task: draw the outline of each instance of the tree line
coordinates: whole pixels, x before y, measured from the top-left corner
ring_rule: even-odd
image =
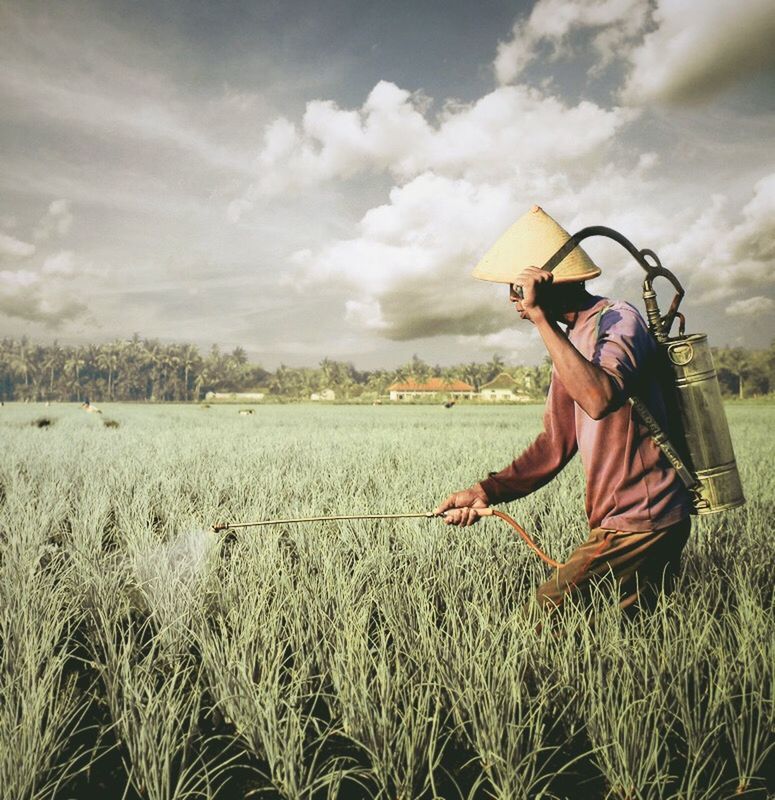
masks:
[[[225,353],[215,344],[204,354],[193,344],[165,344],[135,335],[131,339],[99,344],[73,346],[36,344],[24,338],[0,341],[0,399],[4,401],[122,401],[181,402],[202,400],[207,392],[239,392],[262,391],[279,399],[306,400],[312,393],[332,389],[338,399],[370,399],[385,395],[390,384],[412,380],[421,383],[433,377],[464,381],[477,389],[504,371],[512,376],[520,393],[536,399],[544,398],[549,385],[551,366],[548,359],[538,366],[508,366],[498,354],[486,362],[473,362],[444,367],[430,365],[417,356],[395,369],[357,370],[352,363],[324,358],[317,367],[291,367],[282,365],[273,372],[249,362],[243,347]],[[739,348],[718,348],[714,352],[723,394],[742,398],[775,393],[775,342],[766,350],[756,351]]]

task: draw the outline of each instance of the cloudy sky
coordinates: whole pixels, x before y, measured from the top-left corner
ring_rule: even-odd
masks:
[[[657,254],[685,282],[688,328],[710,332],[713,344],[767,345],[775,334],[775,22],[769,0],[474,0],[184,1],[0,0],[0,335],[79,344],[140,335],[230,348],[241,345],[264,366],[315,364],[324,356],[352,360],[360,367],[393,366],[414,354],[442,364],[502,355],[513,363],[540,359],[541,345],[508,306],[504,290],[469,278],[476,260],[512,221],[537,202],[570,231],[591,224],[608,224]],[[593,239],[586,248],[605,272],[589,289],[639,302],[640,268],[617,246]]]

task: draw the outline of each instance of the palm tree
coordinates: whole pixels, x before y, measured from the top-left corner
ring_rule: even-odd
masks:
[[[109,400],[114,400],[114,378],[120,366],[120,354],[121,342],[115,342],[103,345],[99,350],[96,357],[96,363],[99,368],[107,373],[107,395]]]
[[[13,352],[15,348],[15,343],[11,340],[5,338],[0,346],[0,378],[2,382],[2,390],[0,397],[3,401],[13,399],[15,385],[13,365]]]
[[[487,368],[486,366],[475,362],[471,362],[463,368],[463,377],[466,382],[474,386],[474,390],[478,391],[481,385],[486,382]]]
[[[32,398],[37,401],[42,398],[41,382],[43,378],[43,361],[47,350],[41,345],[34,345],[29,355],[29,360],[31,367],[32,389]]]
[[[90,344],[83,347],[83,356],[85,361],[85,365],[81,370],[81,375],[86,383],[87,396],[91,397],[96,396],[102,400],[106,386],[106,382],[100,378],[98,363],[101,348],[96,345]]]
[[[719,381],[730,393],[736,393],[739,399],[744,399],[744,386],[749,368],[749,363],[745,351],[741,348],[724,348],[713,350],[713,357],[717,370]]]
[[[207,380],[203,383],[217,389],[226,381],[227,377],[224,358],[217,344],[213,344],[205,362],[204,367],[207,374]]]
[[[13,370],[24,378],[24,395],[26,400],[29,384],[29,375],[31,367],[28,344],[30,343],[25,335],[19,342],[13,356]]]
[[[181,361],[179,356],[178,349],[175,345],[170,345],[163,349],[163,357],[162,361],[163,367],[164,385],[163,400],[168,400],[175,399],[175,390],[177,387],[177,378]]]
[[[485,382],[492,380],[504,371],[505,367],[505,363],[503,359],[499,354],[495,353],[486,366],[486,378]]]
[[[80,376],[80,372],[86,363],[79,349],[77,348],[71,348],[67,353],[64,366],[65,373],[69,374],[68,388],[70,398],[74,395],[76,400],[80,400],[82,391]]]
[[[327,357],[320,362],[321,380],[322,385],[327,388],[331,387],[335,384],[334,376],[336,369],[336,362],[335,362]]]
[[[49,399],[53,398],[54,390],[54,380],[56,373],[62,369],[64,361],[64,353],[55,339],[52,346],[46,350],[41,363],[42,369],[48,371],[49,378],[48,395]]]
[[[181,350],[180,359],[183,368],[184,376],[183,386],[184,388],[183,400],[189,400],[189,382],[191,371],[199,368],[201,371],[201,358],[197,348],[190,344],[186,344]]]
[[[144,367],[143,371],[146,376],[146,398],[153,402],[159,398],[160,394],[159,388],[162,381],[162,367],[163,357],[162,348],[158,340],[144,340],[144,348],[145,352]]]
[[[383,370],[376,370],[368,374],[368,376],[365,387],[366,391],[380,395],[385,393],[388,385],[391,383],[391,377],[389,373]]]
[[[270,388],[273,393],[289,397],[298,398],[304,395],[304,382],[299,370],[281,364],[277,369],[273,378],[270,382]]]
[[[418,382],[422,383],[428,380],[431,374],[431,367],[416,354],[414,354],[408,366],[408,371]]]

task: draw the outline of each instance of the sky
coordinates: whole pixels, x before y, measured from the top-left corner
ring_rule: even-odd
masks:
[[[534,329],[515,314],[504,288],[471,279],[472,267],[504,230],[535,203],[571,232],[591,224],[613,226],[641,248],[652,248],[686,287],[687,330],[710,333],[711,344],[767,347],[775,335],[775,19],[769,0],[485,0],[417,2],[134,0],[0,0],[0,335],[76,344],[140,336],[245,351],[264,367],[315,365],[324,357],[351,361],[361,368],[393,367],[417,354],[431,363],[450,364],[502,355],[508,363],[538,363],[545,353]],[[604,272],[587,289],[640,304],[641,269],[620,247],[598,238],[584,247]]]

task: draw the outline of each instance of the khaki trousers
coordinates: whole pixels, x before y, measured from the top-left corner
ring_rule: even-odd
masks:
[[[669,593],[679,572],[681,554],[689,536],[691,523],[688,517],[679,523],[657,530],[642,532],[630,532],[596,528],[591,530],[588,540],[573,552],[565,564],[556,569],[548,581],[538,587],[536,595],[539,605],[550,610],[559,606],[570,595],[579,599],[588,599],[591,584],[605,578],[612,579],[618,585],[621,609],[631,610],[652,606],[661,592]]]

